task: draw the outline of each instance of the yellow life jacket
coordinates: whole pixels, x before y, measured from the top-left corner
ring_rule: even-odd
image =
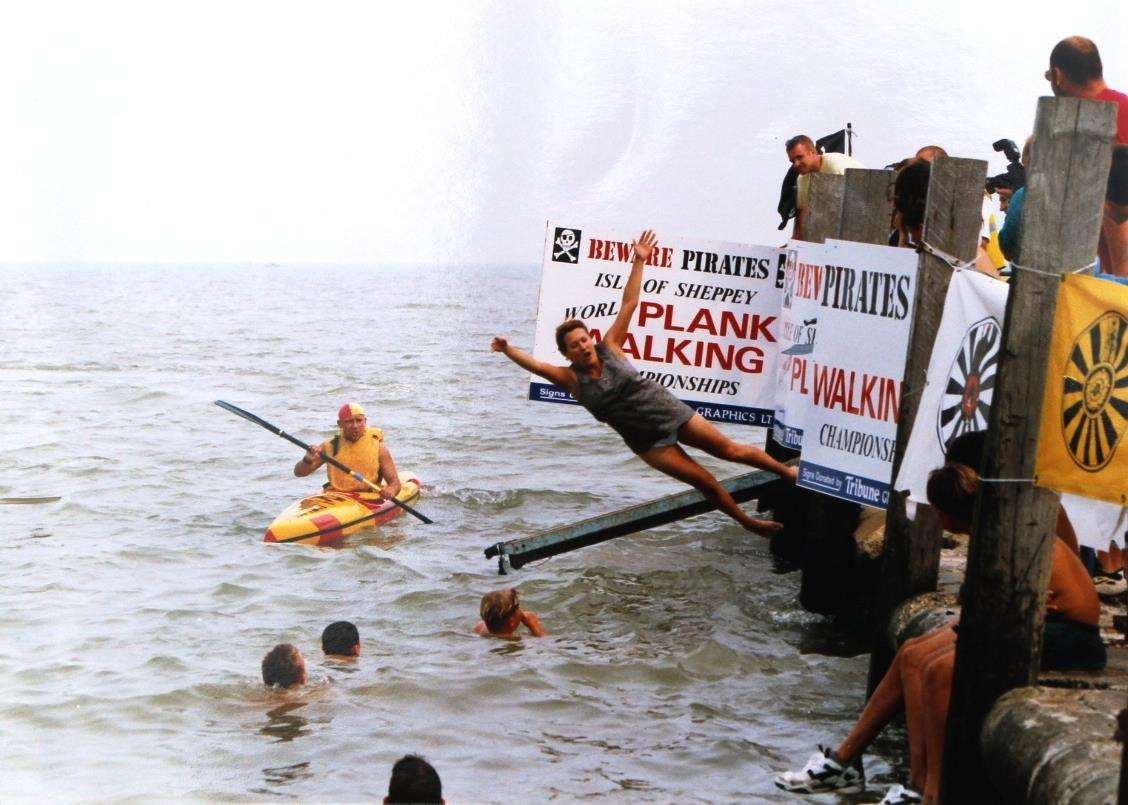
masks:
[[[365,433],[355,442],[349,442],[341,433],[322,444],[325,455],[331,456],[379,486],[379,458],[383,435],[382,429],[367,427]],[[346,473],[327,463],[329,487],[341,491],[351,492],[372,491],[370,487],[354,479]]]

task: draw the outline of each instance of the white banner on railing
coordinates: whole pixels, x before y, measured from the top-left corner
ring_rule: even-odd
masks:
[[[947,443],[963,433],[985,430],[996,379],[996,373],[1008,287],[1006,283],[973,271],[961,270],[953,273],[945,299],[943,313],[935,338],[927,372],[927,384],[922,392],[914,424],[894,488],[909,491],[909,501],[927,504],[926,487],[928,473],[944,464]]]
[[[888,500],[901,390],[914,298],[918,256],[911,250],[841,241],[828,241],[823,275],[817,289],[818,333],[812,357],[810,377],[810,402],[803,425],[803,446],[799,471],[799,486],[863,504],[885,508]]]
[[[638,372],[657,381],[708,419],[759,426],[771,425],[777,364],[778,319],[782,281],[782,253],[778,248],[659,235],[659,242],[646,267],[640,303],[622,348]],[[533,356],[562,366],[566,362],[555,345],[554,328],[569,318],[583,319],[598,341],[616,319],[632,261],[631,243],[638,234],[589,226],[565,226],[549,221],[546,232]],[[528,394],[531,400],[575,404],[568,392],[532,375]]]
[[[773,436],[778,443],[796,451],[802,448],[804,421],[809,403],[811,384],[812,357],[818,329],[818,298],[825,275],[825,258],[832,250],[824,245],[790,240],[785,250],[784,274],[780,316],[779,343],[780,356],[775,401]]]

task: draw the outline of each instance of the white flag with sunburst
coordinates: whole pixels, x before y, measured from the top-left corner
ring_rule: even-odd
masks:
[[[894,486],[899,491],[909,490],[909,501],[927,504],[926,487],[928,473],[944,464],[947,443],[966,432],[986,430],[989,410],[995,386],[996,373],[1008,287],[1006,283],[971,270],[961,270],[953,273],[945,300],[943,316],[937,332],[927,373],[927,379],[904,458]],[[913,382],[910,378],[903,393],[912,393]]]

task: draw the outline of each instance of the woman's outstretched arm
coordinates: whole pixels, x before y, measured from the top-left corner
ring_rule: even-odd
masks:
[[[603,341],[611,346],[616,352],[621,354],[621,348],[640,298],[644,265],[656,246],[656,237],[652,230],[645,230],[633,244],[634,254],[630,274],[622,296],[621,308],[613,324],[603,336]]]
[[[517,365],[565,389],[574,396],[578,390],[578,385],[574,373],[570,368],[554,365],[537,359],[527,352],[509,344],[505,337],[497,336],[491,341],[491,350],[502,353]]]

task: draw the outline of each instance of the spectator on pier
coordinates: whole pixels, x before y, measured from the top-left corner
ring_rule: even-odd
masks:
[[[1055,96],[1061,96],[1110,102],[1118,105],[1116,143],[1128,145],[1128,95],[1109,88],[1103,78],[1103,67],[1100,55],[1095,43],[1084,37],[1072,36],[1058,42],[1051,52],[1049,68],[1043,75],[1049,83]]]
[[[898,171],[893,186],[893,227],[897,234],[896,241],[891,237],[890,244],[910,248],[921,248],[923,241],[923,229],[932,164],[923,158],[912,158]],[[991,276],[999,275],[981,243],[977,248],[975,263],[976,269]]]
[[[1113,277],[1128,278],[1128,145],[1118,145],[1113,149],[1112,162],[1107,188],[1098,249],[1101,273]]]
[[[515,587],[502,590],[489,592],[482,597],[480,605],[480,614],[482,619],[475,627],[474,631],[481,636],[489,635],[508,637],[516,636],[517,631],[521,625],[526,626],[532,636],[545,636],[545,631],[538,616],[534,612],[521,609],[519,593]]]
[[[850,733],[837,748],[821,747],[802,770],[783,773],[775,778],[776,787],[797,793],[852,792],[864,790],[864,773],[861,763],[861,754],[898,712],[904,709],[910,747],[910,788],[898,785],[890,789],[882,803],[934,802],[938,800],[947,717],[950,703],[957,625],[954,621],[921,637],[905,641]],[[1099,601],[1088,573],[1076,555],[1059,536],[1055,538],[1043,638],[1042,669],[1099,669],[1105,666],[1106,652],[1098,631]],[[969,533],[982,461],[983,433],[971,433],[957,438],[949,448],[947,465],[929,475],[928,498],[946,528],[957,533]],[[1058,518],[1058,533],[1068,519]]]
[[[263,681],[266,685],[287,688],[304,685],[307,681],[306,666],[304,658],[300,651],[291,644],[278,644],[263,657],[261,668]]]
[[[945,149],[937,145],[928,145],[919,149],[915,154],[915,158],[931,163],[938,157],[947,157],[948,155]]]
[[[321,639],[323,651],[326,655],[331,656],[354,658],[360,655],[360,642],[358,629],[353,623],[345,621],[338,621],[327,626],[323,632]]]
[[[844,154],[831,152],[820,154],[813,140],[806,135],[799,134],[786,141],[785,148],[789,161],[798,174],[796,189],[796,202],[797,212],[792,237],[798,240],[803,240],[808,214],[809,186],[809,174],[818,173],[841,175],[849,168],[861,168],[865,167],[857,160]]]
[[[393,765],[387,795],[383,801],[386,805],[398,805],[402,803],[425,803],[429,805],[440,805],[445,802],[442,796],[441,780],[434,767],[419,755],[409,754],[401,758]]]
[[[1021,187],[1016,190],[1009,187],[999,186],[996,191],[999,195],[1007,216],[1002,227],[999,232],[999,242],[1000,248],[1006,258],[1013,262],[1018,258],[1022,232],[1022,218],[1026,186]],[[1021,152],[1020,161],[1023,168],[1029,168],[1033,134],[1025,140]]]
[[[906,247],[916,247],[922,240],[922,231],[924,222],[927,194],[931,170],[931,162],[915,157],[903,164],[896,174],[893,188],[893,224],[899,235],[896,245]]]

